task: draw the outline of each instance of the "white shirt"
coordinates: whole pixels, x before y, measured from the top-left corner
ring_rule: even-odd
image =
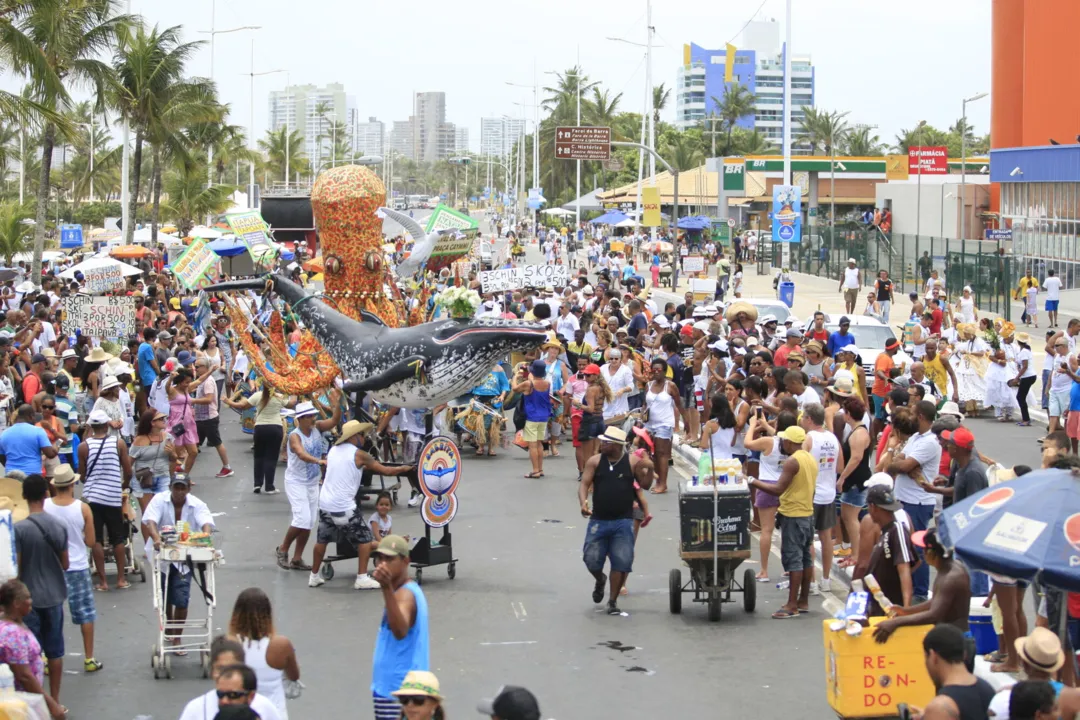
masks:
[[[143,523],[155,522],[159,530],[165,526],[176,526],[176,520],[171,495],[171,489],[154,495],[143,514]],[[192,532],[201,532],[204,525],[214,526],[213,517],[206,503],[189,493],[186,498],[181,513],[180,520],[189,523]],[[145,550],[148,558],[152,556],[153,544],[152,538],[148,537],[145,544]],[[189,572],[188,568],[180,563],[173,563],[183,574]],[[168,572],[168,563],[162,563],[162,572]]]
[[[627,365],[622,364],[613,376],[610,372],[610,365],[606,364],[601,367],[601,373],[613,393],[618,395],[611,402],[604,402],[603,415],[605,419],[628,413],[629,412],[628,399],[629,393],[618,394],[619,391],[628,388],[633,389],[634,385],[633,372]]]
[[[818,472],[815,489],[813,503],[817,505],[834,503],[836,493],[837,469],[840,451],[840,443],[833,433],[825,430],[813,430],[806,433],[811,442],[811,453],[818,465]]]
[[[1031,349],[1021,348],[1016,358],[1016,361],[1018,368],[1026,359],[1027,363],[1024,372],[1020,377],[1022,378],[1035,377],[1037,375],[1033,366],[1033,355]]]
[[[813,388],[809,386],[807,386],[802,394],[795,398],[800,409],[811,403],[821,403],[821,398]]]
[[[918,433],[910,437],[902,449],[902,453],[907,457],[915,459],[920,465],[923,477],[931,483],[938,474],[942,450],[937,438],[931,430],[924,433]],[[895,482],[895,493],[898,500],[911,504],[926,505],[936,505],[935,496],[922,488],[906,473],[897,475]]]
[[[843,288],[848,289],[859,288],[859,269],[857,268],[846,267],[844,271],[844,275]]]
[[[319,509],[328,512],[338,513],[342,512],[351,513],[356,506],[355,498],[362,476],[360,469],[356,467],[355,459],[357,447],[350,443],[330,447],[327,457],[327,470],[319,498]]]
[[[190,701],[184,708],[179,720],[212,720],[217,716],[219,707],[216,689],[211,689],[209,692]],[[250,706],[256,712],[262,720],[281,720],[281,717],[273,703],[266,697],[257,692]]]
[[[564,317],[560,315],[556,321],[556,330],[558,334],[569,342],[573,342],[575,332],[580,328],[580,324],[578,318],[570,312]]]

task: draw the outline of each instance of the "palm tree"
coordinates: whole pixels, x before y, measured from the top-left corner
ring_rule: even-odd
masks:
[[[285,181],[286,156],[288,156],[289,172],[307,174],[307,161],[304,146],[304,138],[300,131],[295,129],[290,131],[283,127],[276,131],[268,130],[265,138],[258,141],[258,149],[265,157],[263,164],[263,171],[275,178],[281,178]]]
[[[901,154],[907,154],[910,147],[915,146],[936,146],[948,144],[948,134],[928,124],[921,127],[916,126],[912,129],[902,129],[896,136],[895,149]]]
[[[762,132],[755,130],[746,130],[742,128],[736,128],[733,144],[734,154],[746,156],[772,154],[778,149]]]
[[[33,226],[24,222],[30,218],[30,213],[15,203],[8,203],[0,204],[0,254],[5,260],[5,266],[11,267],[14,256],[27,251],[31,249],[34,232]]]
[[[746,87],[740,84],[735,83],[726,85],[722,100],[715,97],[710,98],[716,108],[726,134],[726,140],[723,155],[730,155],[733,146],[732,139],[735,127],[740,119],[754,113],[756,98]]]
[[[703,161],[704,156],[701,146],[700,137],[696,136],[687,130],[686,132],[676,132],[664,138],[665,142],[661,154],[674,168],[680,171],[686,171],[699,166]]]
[[[314,170],[316,174],[322,169],[322,149],[323,141],[328,138],[323,129],[324,123],[328,121],[327,114],[333,112],[333,108],[329,103],[321,102],[314,107],[314,112],[319,121],[319,128],[315,140],[315,145],[317,153],[315,161]]]
[[[865,157],[880,156],[884,154],[879,136],[875,134],[871,135],[872,129],[868,127],[858,127],[847,133],[844,140],[844,151],[846,155],[854,157]]]
[[[207,167],[201,163],[182,163],[165,177],[164,188],[167,199],[163,205],[166,216],[175,220],[180,234],[185,235],[194,227],[196,219],[209,215],[217,215],[227,210],[231,203],[230,196],[235,190],[236,186],[217,184],[206,187]]]
[[[562,73],[556,73],[558,81],[555,87],[545,87],[541,89],[549,95],[541,101],[542,108],[551,111],[556,115],[563,115],[576,118],[576,107],[579,84],[582,101],[582,108],[584,112],[585,103],[584,99],[589,92],[599,87],[599,83],[590,81],[587,75],[583,74],[580,66],[576,66]]]
[[[96,108],[100,112],[104,111],[105,91],[113,82],[114,76],[111,67],[96,58],[111,48],[119,33],[128,27],[132,20],[131,16],[114,14],[117,6],[113,0],[36,0],[16,6],[12,19],[30,45],[9,46],[5,48],[13,57],[13,65],[19,72],[44,73],[40,76],[30,75],[31,84],[35,86],[33,96],[39,105],[55,114],[69,104],[68,87],[88,86],[92,88]],[[41,254],[44,249],[52,154],[57,134],[57,121],[52,119],[45,122],[41,143],[41,157],[31,278],[38,281],[41,271]]]
[[[163,124],[168,121],[162,115],[167,111],[175,117],[176,108],[169,109],[170,102],[175,101],[178,95],[197,92],[189,87],[181,88],[185,65],[201,43],[181,43],[180,25],[160,30],[156,25],[150,30],[141,22],[133,28],[126,27],[118,34],[114,60],[117,75],[116,104],[121,116],[136,131],[130,182],[129,214],[134,217],[142,171],[143,142],[149,139],[158,151],[164,139]],[[123,228],[126,243],[131,243],[134,223]],[[160,157],[154,157],[154,167],[160,168]]]
[[[652,99],[654,127],[659,127],[660,123],[660,117],[661,111],[667,107],[672,89],[665,87],[666,83],[662,83],[658,86],[653,87],[653,97]]]
[[[826,111],[811,107],[805,107],[802,125],[796,136],[796,142],[801,142],[809,146],[812,155],[819,150],[825,155],[831,155],[835,146],[841,145],[848,130],[848,125],[842,118],[840,113],[833,111]]]

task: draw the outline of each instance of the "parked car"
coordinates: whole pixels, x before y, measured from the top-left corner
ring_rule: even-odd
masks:
[[[872,317],[861,315],[849,315],[850,324],[849,332],[854,338],[859,360],[865,372],[868,386],[872,385],[874,377],[874,366],[878,356],[884,349],[886,341],[897,337],[892,327],[887,325]],[[910,367],[912,359],[905,351],[899,350],[893,359],[897,367]],[[825,327],[831,333],[839,331],[838,315],[831,315]]]

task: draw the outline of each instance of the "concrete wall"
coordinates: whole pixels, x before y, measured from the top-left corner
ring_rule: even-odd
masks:
[[[877,208],[891,205],[893,217],[892,231],[896,233],[955,239],[960,238],[960,222],[961,212],[965,212],[965,234],[968,239],[982,239],[983,223],[978,216],[988,205],[988,179],[984,177],[969,178],[964,189],[965,201],[961,210],[961,184],[951,176],[948,182],[923,179],[921,190],[917,181],[878,183],[875,190]]]

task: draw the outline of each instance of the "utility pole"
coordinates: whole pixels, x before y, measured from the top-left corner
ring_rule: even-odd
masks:
[[[960,238],[962,241],[965,237],[966,203],[966,135],[967,131],[966,120],[966,106],[969,102],[973,102],[986,97],[988,93],[982,92],[970,98],[963,99],[962,104],[962,121],[961,134],[962,152],[960,202]]]

